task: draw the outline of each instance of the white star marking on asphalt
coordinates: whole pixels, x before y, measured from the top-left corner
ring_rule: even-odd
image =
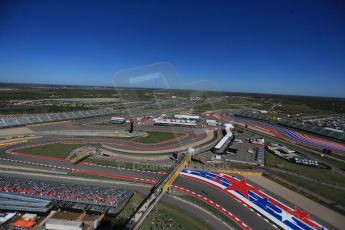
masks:
[[[287,220],[292,223],[296,223],[295,222],[292,217],[294,216],[289,213],[283,210],[282,211],[281,215],[282,219],[282,223],[283,222],[286,220]]]

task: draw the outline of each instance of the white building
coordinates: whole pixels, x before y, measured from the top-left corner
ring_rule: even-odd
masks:
[[[82,230],[83,228],[83,223],[79,221],[70,221],[58,219],[50,219],[46,222],[45,226],[47,230]]]
[[[199,120],[200,118],[200,116],[194,115],[181,115],[177,114],[173,116],[177,119],[181,119],[194,120]]]
[[[171,119],[165,118],[167,119],[161,118],[155,118],[154,120],[153,118],[155,125],[171,126],[170,125],[175,126],[179,126],[196,127],[197,125],[197,123],[195,121],[179,119]]]
[[[269,112],[266,110],[258,110],[259,113],[263,114],[267,114]]]
[[[235,127],[232,124],[228,123],[229,124],[224,124],[225,129],[226,133],[226,134],[217,144],[213,149],[213,152],[217,154],[223,154],[229,146],[231,143],[234,137],[234,136],[231,130]]]
[[[121,124],[125,122],[125,118],[117,117],[112,117],[111,119],[111,123],[117,124]]]
[[[208,120],[210,119],[206,120],[206,125],[211,126],[216,126],[218,124],[216,120]]]
[[[36,221],[37,217],[37,214],[33,214],[27,213],[23,215],[22,218],[22,219],[32,221]]]
[[[4,224],[9,221],[15,217],[16,213],[0,213],[0,227],[3,223]]]

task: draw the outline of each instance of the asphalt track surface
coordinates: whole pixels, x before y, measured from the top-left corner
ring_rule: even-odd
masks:
[[[169,132],[178,133],[182,134],[182,136],[158,143],[140,143],[133,140],[127,140],[119,138],[115,139],[116,138],[98,137],[94,138],[84,139],[89,142],[98,142],[104,144],[111,147],[115,147],[123,149],[145,151],[153,151],[170,149],[190,144],[203,139],[207,136],[204,130],[178,127],[156,126],[151,127],[140,127],[136,128],[136,131],[140,131]],[[46,133],[52,130],[67,131],[84,130],[82,131],[94,130],[92,131],[103,130],[101,131],[123,130],[129,127],[125,125],[86,125],[79,120],[78,123],[69,121],[69,122],[53,124],[49,125],[39,125],[30,127],[37,135],[41,135],[48,139],[53,141],[58,139],[62,140],[64,139],[71,140],[71,138],[55,135],[47,135]],[[81,140],[84,138],[73,138]]]
[[[61,159],[53,159],[40,156],[32,156],[17,154],[1,154],[0,159],[1,157],[0,163],[6,163],[6,161],[18,162],[19,165],[28,164],[35,167],[46,167],[89,174],[103,176],[116,179],[121,179],[125,180],[130,177],[135,181],[153,183],[162,177],[162,173],[150,172],[138,170],[123,169],[111,167],[105,167],[83,163],[74,166],[71,162]],[[240,219],[252,229],[275,229],[274,226],[262,217],[251,211],[234,199],[228,196],[221,191],[211,186],[189,178],[182,177],[180,176],[174,183],[174,185],[188,189],[198,194],[203,194],[202,191],[207,191],[207,198],[217,203]],[[6,146],[0,149],[0,152],[4,153],[7,150],[14,148],[36,144],[43,144],[51,141],[62,140],[66,140],[66,137],[61,138],[56,135],[33,140],[29,143],[25,143],[12,146]],[[68,123],[61,124],[45,125],[30,128],[39,133],[40,130],[64,129],[85,129],[81,122],[77,125],[72,126]],[[187,143],[195,132],[184,128],[176,128],[181,132],[186,132],[191,134],[186,136]],[[147,128],[154,131],[161,130],[167,130],[167,127]],[[319,222],[328,228],[335,229],[330,225],[322,221]],[[96,126],[92,127],[95,128],[104,130],[105,127]],[[274,194],[273,196],[278,198],[278,200],[284,200]],[[113,142],[118,141],[110,138],[109,141]],[[159,143],[164,146],[168,143]],[[77,137],[75,140],[80,141]],[[90,142],[90,140],[86,140],[86,142]],[[90,127],[85,128],[90,130]]]
[[[34,162],[36,167],[47,167],[71,171],[72,169],[76,172],[102,176],[115,179],[126,180],[127,177],[136,178],[136,182],[146,182],[145,181],[153,183],[161,178],[163,174],[156,172],[149,172],[138,170],[122,169],[110,167],[104,167],[96,165],[84,164],[73,165],[72,163],[64,160],[53,160],[45,158],[13,154],[2,154],[1,157],[0,163],[6,163],[6,159],[15,161],[19,161],[20,165],[25,164],[31,165]],[[219,204],[240,219],[252,229],[275,229],[272,225],[249,210],[231,197],[224,195],[218,190],[210,186],[188,178],[179,177],[174,184],[175,185],[188,189],[198,194],[203,195],[202,191],[209,191],[207,198]]]
[[[122,169],[111,167],[104,167],[96,165],[83,164],[75,165],[69,162],[62,160],[53,160],[37,157],[33,157],[11,154],[3,154],[1,157],[0,163],[8,161],[3,159],[18,161],[21,165],[25,164],[36,163],[35,167],[52,167],[57,169],[68,170],[68,171],[72,170],[76,172],[102,176],[115,179],[126,180],[130,177],[135,178],[137,182],[144,182],[153,183],[161,178],[162,174],[157,172],[150,172],[138,170]],[[211,186],[189,178],[179,176],[173,184],[190,190],[198,194],[203,195],[202,191],[206,191],[208,193],[207,198],[219,204],[240,219],[252,229],[274,229],[274,227],[264,219],[244,206],[234,199],[228,196],[220,190],[217,189]],[[325,226],[331,229],[335,229],[329,224],[312,216],[312,218],[318,221]],[[270,194],[283,202],[285,200],[275,194]]]

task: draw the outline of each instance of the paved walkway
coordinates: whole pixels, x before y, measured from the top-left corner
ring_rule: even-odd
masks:
[[[0,134],[1,138],[3,136],[13,136],[24,135],[35,134],[33,133],[35,132],[30,129],[26,127],[18,127],[16,128],[12,128],[0,129]]]

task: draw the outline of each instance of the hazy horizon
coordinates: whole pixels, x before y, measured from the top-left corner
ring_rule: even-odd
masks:
[[[208,2],[178,1],[128,1],[124,2],[102,1],[0,1],[0,81],[21,83],[113,86],[113,76],[119,71],[162,62],[172,63],[180,79],[179,87],[201,87],[202,91],[209,87],[213,90],[235,92],[332,97],[345,98],[345,4],[338,1],[247,1],[243,2],[231,1]],[[159,82],[152,81],[150,87],[160,87]]]
[[[147,89],[166,90],[197,91],[208,92],[225,93],[242,94],[247,95],[245,94],[252,95],[270,95],[281,96],[302,97],[321,98],[338,99],[343,100],[345,97],[320,96],[316,95],[307,95],[285,94],[273,93],[255,92],[235,91],[209,90],[205,89],[205,90],[200,89],[184,88],[166,88],[144,87],[140,87],[122,86],[118,86],[96,85],[88,85],[66,84],[53,84],[37,83],[33,83],[11,82],[0,82],[0,86],[1,88],[1,84],[22,85],[47,86],[45,87],[72,87],[70,88],[76,87],[80,87],[101,88],[105,88],[109,89],[114,88],[141,89]]]

